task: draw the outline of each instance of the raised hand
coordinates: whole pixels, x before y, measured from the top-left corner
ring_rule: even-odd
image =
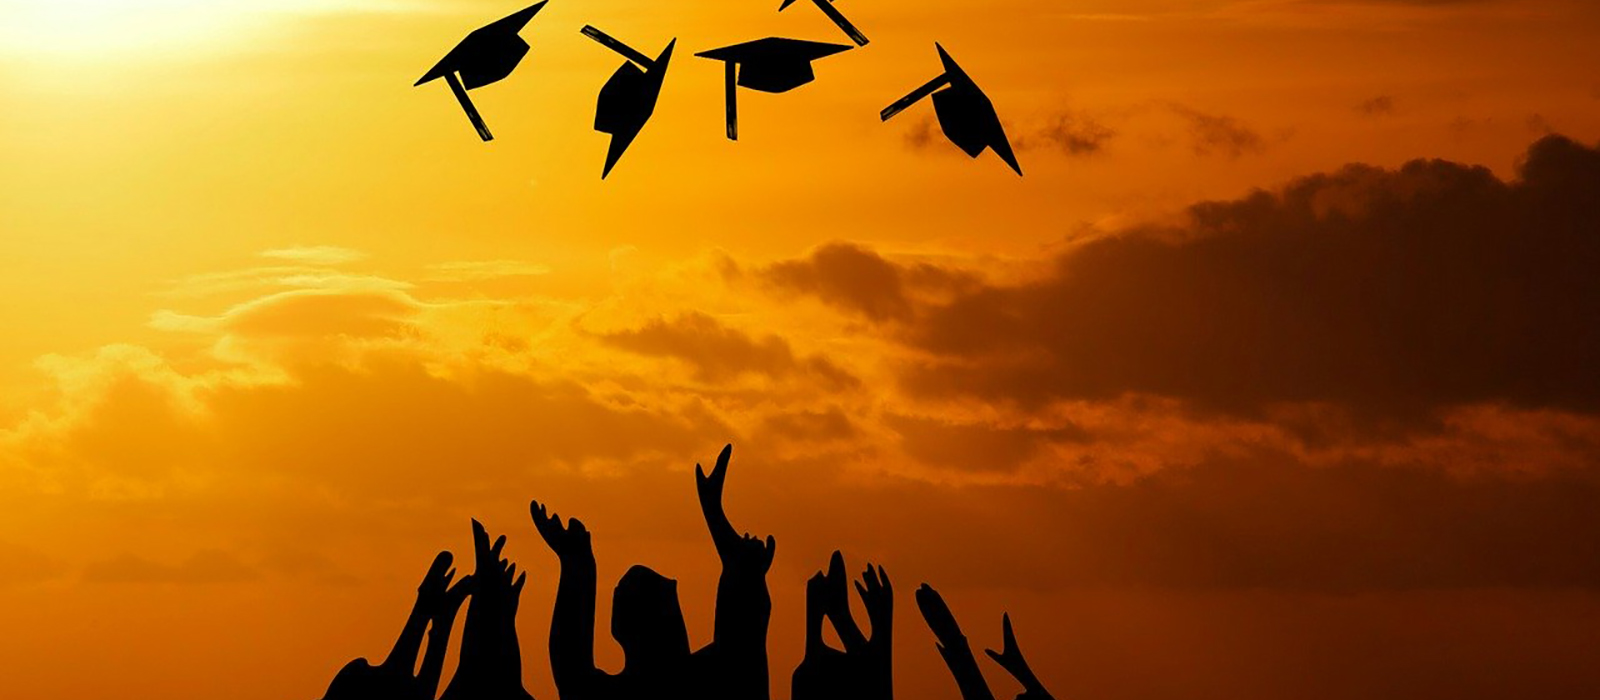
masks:
[[[916,593],[917,602],[924,618],[937,640],[937,648],[956,681],[964,700],[995,700],[993,695],[984,679],[965,637],[949,608],[937,591],[924,583]]]
[[[417,676],[419,696],[425,700],[433,700],[438,691],[448,645],[455,620],[461,607],[473,589],[473,577],[469,575],[462,577],[446,589],[430,591],[428,595],[432,601],[432,614],[428,637],[428,646]],[[452,571],[440,580],[448,585]]]
[[[441,552],[435,558],[418,589],[418,595],[402,632],[383,663],[373,667],[365,658],[353,660],[341,670],[329,687],[324,700],[358,700],[362,698],[393,698],[397,700],[433,700],[438,680],[438,666],[442,666],[449,635],[449,620],[441,622],[441,617],[447,610],[451,620],[460,601],[452,602],[453,556],[448,552]],[[427,655],[421,673],[414,675],[417,659],[430,622],[434,625],[433,632],[427,639]],[[440,662],[430,667],[430,661],[436,658]],[[441,624],[445,632],[438,634]]]
[[[941,595],[925,582],[918,590],[915,595],[920,610],[927,624],[936,637],[938,644],[942,647],[966,647],[967,641],[958,624]]]
[[[526,700],[530,697],[522,685],[520,650],[515,629],[515,617],[527,574],[518,574],[516,566],[501,558],[506,539],[503,535],[491,544],[489,534],[475,519],[472,523],[475,554],[472,600],[467,613],[458,670],[442,697],[451,700]]]
[[[437,555],[428,572],[418,587],[418,605],[425,608],[431,612],[444,603],[456,571],[452,568],[453,556],[448,550]]]
[[[867,647],[867,639],[855,621],[850,609],[849,598],[849,577],[846,571],[842,552],[836,550],[831,556],[827,573],[824,579],[826,597],[824,610],[831,621],[846,651],[852,653],[863,650]]]
[[[1024,692],[1017,696],[1018,700],[1053,700],[1053,698],[1031,670],[1016,641],[1009,615],[1005,614],[1003,618],[1003,651],[998,653],[991,649],[985,650],[989,657],[1009,672],[1024,688]]]
[[[893,619],[893,587],[886,572],[881,566],[875,567],[869,563],[861,581],[855,582],[855,587],[866,609],[872,629],[872,642],[877,645],[887,646],[892,633]]]
[[[590,534],[578,518],[570,518],[567,525],[563,527],[559,514],[547,514],[545,505],[533,500],[530,505],[531,515],[537,530],[547,545],[563,562],[584,559],[592,560],[594,556]]]
[[[701,509],[724,567],[764,574],[769,571],[775,554],[775,540],[769,535],[764,541],[747,533],[740,535],[728,519],[722,501],[725,482],[732,449],[731,443],[721,451],[715,466],[708,476],[701,465],[696,464],[696,481]]]

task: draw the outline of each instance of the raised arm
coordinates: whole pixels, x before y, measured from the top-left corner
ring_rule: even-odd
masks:
[[[481,524],[473,520],[475,555],[474,590],[467,614],[457,672],[443,695],[448,700],[473,700],[486,697],[511,700],[531,698],[522,685],[520,647],[516,636],[515,616],[521,592],[526,580],[526,574],[518,575],[515,566],[499,557],[506,541],[503,535],[491,545],[488,534]]]
[[[836,550],[831,556],[826,578],[826,611],[846,651],[852,653],[865,650],[869,642],[851,613],[849,601],[849,577],[846,571],[842,552]]]
[[[998,653],[991,649],[986,649],[986,653],[996,662],[1008,671],[1024,688],[1024,692],[1017,696],[1017,700],[1053,700],[1053,696],[1047,691],[1028,665],[1016,641],[1009,615],[1005,614],[1003,618],[1003,651]]]
[[[854,585],[865,606],[871,626],[871,637],[862,651],[862,667],[868,689],[866,697],[889,700],[893,697],[892,651],[893,629],[893,587],[884,568],[869,564],[860,581]]]
[[[549,650],[554,681],[561,697],[583,700],[597,696],[596,683],[603,672],[596,667],[594,660],[594,645],[597,585],[596,567],[590,534],[580,520],[572,517],[564,527],[558,514],[547,515],[545,505],[533,501],[530,510],[536,529],[560,562],[560,574],[549,639]]]
[[[718,585],[713,640],[720,679],[716,684],[727,689],[731,696],[753,700],[765,700],[770,694],[766,647],[772,600],[765,580],[775,554],[775,541],[769,535],[764,541],[748,534],[740,536],[730,523],[723,508],[722,497],[732,446],[728,445],[720,453],[715,467],[708,476],[700,465],[696,466],[697,486],[701,508],[723,566]]]
[[[448,646],[455,620],[462,605],[472,590],[472,576],[463,576],[445,591],[433,610],[428,635],[427,649],[417,676],[418,697],[423,700],[433,700],[437,695]]]
[[[964,700],[995,700],[979,668],[967,641],[954,617],[940,595],[927,584],[923,584],[916,593],[917,602],[925,620],[937,639],[937,648],[955,679]]]
[[[381,666],[387,671],[410,675],[415,668],[426,630],[435,610],[441,601],[455,572],[451,569],[453,558],[450,552],[444,551],[437,555],[419,587],[417,597],[412,610],[395,644]]]

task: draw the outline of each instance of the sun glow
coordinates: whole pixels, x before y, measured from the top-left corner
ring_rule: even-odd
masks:
[[[0,51],[7,53],[101,55],[129,50],[152,51],[186,49],[203,43],[237,43],[237,31],[248,31],[285,14],[347,9],[360,0],[0,0]]]

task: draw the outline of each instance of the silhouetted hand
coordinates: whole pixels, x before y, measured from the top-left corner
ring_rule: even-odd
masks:
[[[473,577],[469,575],[461,578],[447,588],[442,588],[439,583],[448,584],[449,574],[436,583],[425,582],[423,588],[430,588],[426,594],[431,600],[431,623],[428,635],[428,646],[417,678],[421,697],[425,700],[432,700],[438,691],[446,654],[454,623],[461,608],[473,589]],[[424,594],[419,589],[419,597]]]
[[[564,562],[571,561],[592,560],[594,556],[590,534],[580,520],[575,517],[570,518],[566,527],[562,525],[559,514],[546,515],[546,506],[534,500],[530,506],[531,515],[537,530],[549,548]]]
[[[452,567],[453,555],[447,551],[437,555],[428,572],[418,587],[418,605],[431,613],[444,605],[451,589],[451,582],[456,572]]]
[[[507,538],[501,536],[491,544],[489,535],[479,521],[472,520],[475,555],[472,600],[467,613],[459,665],[456,674],[443,695],[449,700],[526,700],[530,697],[522,685],[520,652],[515,625],[515,617],[527,574],[518,574],[516,567],[500,557]]]
[[[849,600],[849,577],[846,571],[842,552],[836,550],[830,557],[829,567],[825,579],[825,590],[827,595],[822,609],[831,621],[846,651],[853,653],[866,649],[867,640],[851,614]]]
[[[365,698],[392,698],[396,700],[433,700],[438,685],[438,672],[448,643],[449,627],[466,589],[462,582],[453,587],[449,584],[455,573],[451,566],[454,557],[448,552],[442,552],[436,556],[419,587],[416,601],[399,638],[383,663],[375,668],[364,658],[353,660],[343,668],[329,686],[324,700],[361,700]],[[427,655],[420,673],[414,673],[426,630],[431,621],[434,633],[427,638]],[[443,635],[438,634],[442,625]]]
[[[942,597],[930,586],[923,584],[916,593],[917,602],[924,618],[937,640],[937,648],[956,681],[964,700],[994,700],[994,696],[985,681],[963,633]]]
[[[967,641],[952,613],[938,592],[927,584],[923,584],[916,593],[917,603],[925,620],[941,647],[967,647]]]
[[[1053,698],[1042,685],[1027,663],[1016,641],[1009,615],[1005,614],[1003,618],[1003,651],[998,653],[991,649],[985,649],[988,656],[1005,669],[1024,686],[1024,692],[1018,695],[1018,700],[1053,700]]]
[[[815,611],[822,613],[815,616],[821,619],[825,618],[823,611],[827,611],[833,603],[834,595],[829,577],[819,570],[808,579],[806,589],[806,603],[808,612]]]
[[[724,568],[765,574],[770,569],[775,553],[775,539],[769,535],[764,541],[747,533],[741,535],[734,529],[725,512],[722,501],[726,475],[732,448],[731,444],[722,449],[712,473],[707,475],[700,464],[696,465],[697,490],[702,510]]]
[[[860,581],[855,583],[855,587],[866,609],[872,630],[872,640],[875,644],[881,641],[886,644],[892,631],[893,619],[893,589],[886,571],[881,567],[874,567],[870,562]]]

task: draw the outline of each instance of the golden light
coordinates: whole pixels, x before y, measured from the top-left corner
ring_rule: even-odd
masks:
[[[0,0],[0,51],[7,53],[47,53],[53,55],[101,56],[135,49],[145,52],[187,50],[201,44],[237,44],[239,33],[294,13],[348,10],[359,4],[377,5],[355,0]]]

